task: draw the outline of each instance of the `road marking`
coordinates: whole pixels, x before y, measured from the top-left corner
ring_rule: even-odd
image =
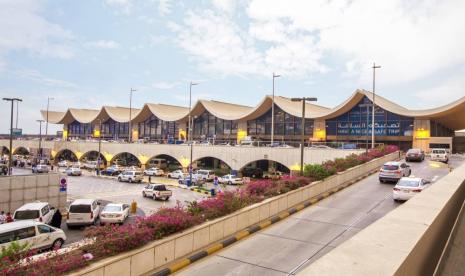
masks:
[[[436,175],[432,178],[431,182],[435,182],[438,178],[440,176]]]

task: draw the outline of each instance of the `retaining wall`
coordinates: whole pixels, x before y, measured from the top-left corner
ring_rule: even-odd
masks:
[[[398,158],[399,153],[394,153],[353,168],[330,177],[323,181],[314,182],[309,185],[276,197],[270,198],[262,202],[247,207],[227,216],[205,223],[185,231],[151,243],[141,248],[99,261],[70,275],[100,276],[127,275],[141,275],[162,267],[176,260],[221,240],[235,233],[269,218],[291,207],[324,193],[364,175],[376,169],[386,162]]]
[[[300,273],[300,275],[432,275],[437,265],[465,197],[465,165],[462,165],[424,191],[389,213],[385,216],[361,231],[356,235],[321,258]]]
[[[0,211],[13,212],[18,208],[26,203],[29,203],[35,201],[49,202],[52,207],[59,207],[62,211],[66,209],[67,192],[60,192],[59,180],[60,178],[58,173],[50,173],[48,174],[18,175],[0,177]]]

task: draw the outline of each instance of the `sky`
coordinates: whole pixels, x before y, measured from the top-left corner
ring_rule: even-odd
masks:
[[[134,87],[133,107],[141,107],[146,102],[188,106],[189,81],[200,83],[193,90],[193,99],[211,99],[252,106],[257,105],[266,94],[271,94],[273,73],[281,75],[276,81],[276,94],[289,97],[309,96],[318,98],[318,104],[332,108],[344,101],[357,89],[372,89],[372,67],[374,62],[382,67],[376,71],[376,93],[413,110],[441,106],[465,96],[465,0],[378,0],[311,0],[222,0],[175,1],[171,0],[0,0],[0,97],[20,97],[18,126],[25,133],[36,134],[39,130],[40,109],[46,109],[47,97],[51,97],[50,110],[65,111],[68,107],[98,109],[103,105],[129,106],[129,90]],[[0,111],[0,134],[9,132],[10,104],[2,101]],[[53,133],[61,127],[50,125],[48,133]]]

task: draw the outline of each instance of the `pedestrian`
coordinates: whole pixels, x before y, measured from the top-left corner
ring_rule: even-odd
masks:
[[[151,175],[148,176],[149,183],[151,183]]]
[[[13,221],[13,219],[10,212],[8,212],[5,219],[6,223],[14,222]]]
[[[50,225],[56,228],[61,228],[62,220],[62,215],[59,209],[57,209],[52,218]]]
[[[6,212],[2,211],[0,213],[0,224],[2,224],[6,222],[6,218],[5,213]]]

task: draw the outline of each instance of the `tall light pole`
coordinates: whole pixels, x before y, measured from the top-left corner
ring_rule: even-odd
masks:
[[[376,69],[378,69],[382,67],[378,65],[377,66],[374,62],[373,64],[373,92],[372,90],[373,97],[372,101],[373,105],[372,114],[372,148],[374,148],[375,140],[375,107],[376,109],[375,100],[375,75]]]
[[[101,146],[102,128],[102,121],[103,120],[99,119],[99,129],[98,134],[99,138],[98,143],[98,150],[97,167],[97,175],[100,175],[100,171],[101,157]],[[95,131],[94,132],[95,134]]]
[[[190,141],[190,162],[189,167],[190,181],[190,185],[192,185],[192,176],[193,150],[192,128],[193,121],[192,123],[191,119],[192,120],[191,110],[192,112],[192,86],[198,85],[198,83],[195,83],[191,81],[189,87],[189,102],[188,129],[189,127],[188,134],[188,141]]]
[[[274,73],[273,72],[272,85],[272,112],[271,129],[271,146],[273,146],[274,140],[274,111],[275,93],[275,78],[277,78],[281,76]]]
[[[11,106],[10,125],[10,132],[9,151],[9,158],[8,167],[9,171],[8,174],[11,175],[12,175],[12,154],[13,148],[12,144],[13,136],[13,117],[14,103],[15,101],[20,102],[22,102],[22,99],[18,98],[3,98],[4,101],[9,101],[11,102]]]
[[[48,97],[47,100],[46,118],[46,126],[45,133],[46,139],[48,134],[48,130],[49,114],[49,109],[50,101],[55,99],[51,97]]]
[[[317,101],[317,98],[313,97],[304,97],[302,98],[291,98],[291,101],[296,102],[302,101],[302,109],[301,128],[301,143],[300,147],[301,151],[300,162],[300,175],[303,176],[304,166],[304,154],[305,134],[305,113],[306,101]]]
[[[16,122],[15,127],[17,130],[18,126],[19,110],[19,100],[16,105]]]
[[[360,104],[359,107],[361,108],[365,107],[367,108],[366,115],[366,136],[366,154],[368,154],[368,134],[369,118],[369,107],[373,106],[373,104],[372,103],[369,103],[365,104]]]
[[[132,123],[131,125],[132,117],[132,98],[133,92],[138,91],[135,89],[131,88],[130,91],[129,112],[129,120],[128,124],[129,132],[128,140],[131,144],[132,140]]]
[[[42,123],[46,121],[43,120],[36,120],[36,122],[39,122],[39,142],[38,151],[37,158],[38,156],[38,161],[42,158],[42,150],[41,146],[42,138]],[[39,158],[40,156],[40,159]]]

